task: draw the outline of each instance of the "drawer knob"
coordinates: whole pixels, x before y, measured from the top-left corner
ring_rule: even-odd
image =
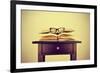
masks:
[[[57,48],[55,49],[59,50],[61,48],[57,46]]]

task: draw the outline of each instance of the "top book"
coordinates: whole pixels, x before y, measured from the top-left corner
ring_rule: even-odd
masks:
[[[72,30],[67,30],[63,27],[57,28],[52,27],[50,28],[48,29],[50,30],[43,32],[40,33],[43,34],[49,34],[49,33],[57,35],[64,33],[69,33],[74,31]]]

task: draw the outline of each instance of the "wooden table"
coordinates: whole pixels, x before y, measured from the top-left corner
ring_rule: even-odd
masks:
[[[45,55],[58,55],[61,54],[59,55],[64,54],[70,54],[70,60],[76,60],[77,58],[77,43],[81,43],[81,41],[77,41],[73,40],[74,41],[32,41],[32,44],[38,44],[38,62],[44,62],[45,60]]]

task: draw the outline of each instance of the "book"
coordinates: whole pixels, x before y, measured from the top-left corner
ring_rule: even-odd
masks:
[[[55,41],[60,40],[58,41],[63,41],[70,40],[68,41],[73,40],[75,40],[71,37],[73,36],[69,34],[63,34],[57,35],[47,34],[49,35],[42,36],[40,40],[43,41]]]

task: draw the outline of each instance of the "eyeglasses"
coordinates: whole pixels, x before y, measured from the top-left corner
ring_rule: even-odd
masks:
[[[58,34],[57,35],[65,31],[65,28],[63,27],[59,27],[61,28],[50,28],[50,33],[54,34]]]

